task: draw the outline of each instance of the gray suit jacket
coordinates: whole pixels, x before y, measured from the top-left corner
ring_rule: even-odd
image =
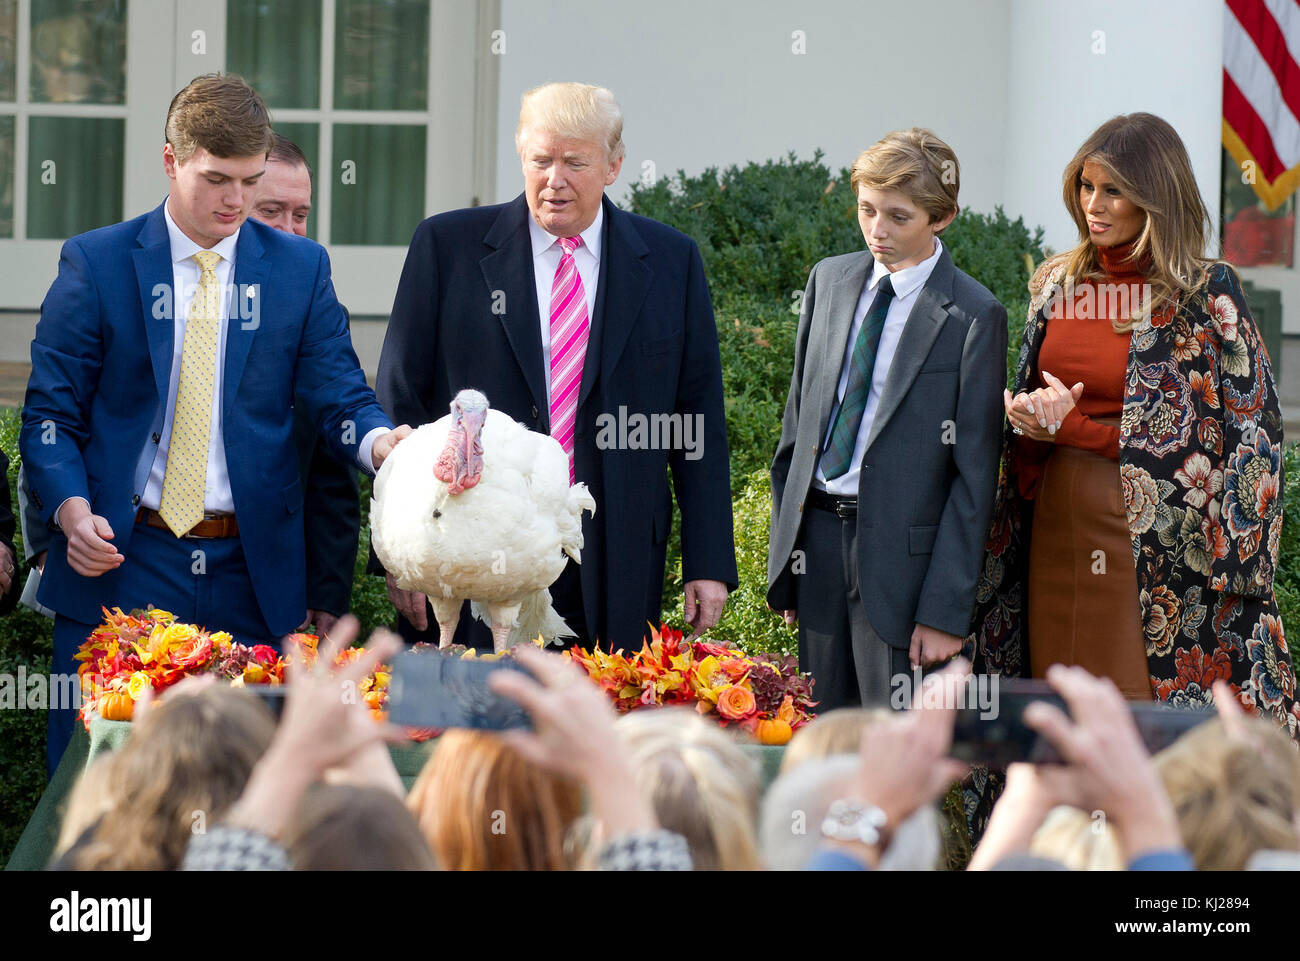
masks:
[[[857,529],[859,591],[872,627],[891,647],[908,648],[915,623],[965,637],[969,632],[998,475],[1007,343],[1006,312],[987,289],[954,266],[946,247],[908,316],[876,413],[861,467]],[[769,548],[767,603],[777,610],[796,608],[794,579],[801,571],[795,551],[807,496],[830,419],[855,308],[873,265],[871,253],[863,251],[822,260],[811,270],[796,336],[795,365],[779,445],[771,468],[773,509]]]

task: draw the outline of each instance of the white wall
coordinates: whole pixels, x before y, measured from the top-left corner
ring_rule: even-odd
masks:
[[[608,192],[618,201],[650,161],[660,176],[780,157],[793,150],[805,159],[821,146],[833,171],[850,164],[860,151],[892,129],[928,125],[953,146],[962,164],[961,202],[987,210],[1000,200],[1007,117],[1008,0],[924,0],[904,3],[875,0],[824,0],[801,7],[784,0],[657,0],[656,4],[593,3],[588,0],[501,0],[506,49],[500,63],[496,200],[512,199],[523,187],[513,143],[520,95],[529,88],[551,80],[577,80],[609,86],[623,105],[628,153],[620,179]],[[792,53],[796,29],[805,32],[806,54]]]
[[[1086,3],[1010,0],[1008,134],[1003,153],[1002,201],[1009,214],[1022,214],[1027,224],[1041,224],[1046,230],[1046,242],[1058,251],[1074,245],[1079,237],[1061,201],[1061,174],[1080,144],[1102,122],[1117,114],[1144,111],[1162,116],[1176,128],[1186,144],[1200,188],[1216,225],[1215,253],[1220,191],[1223,0],[1090,0]],[[1093,52],[1100,41],[1105,52]]]

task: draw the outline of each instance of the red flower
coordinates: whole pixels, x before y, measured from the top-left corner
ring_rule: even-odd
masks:
[[[278,654],[270,645],[254,645],[250,652],[250,659],[264,667],[273,667],[278,658]]]

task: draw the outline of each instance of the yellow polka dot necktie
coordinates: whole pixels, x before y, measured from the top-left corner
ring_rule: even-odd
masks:
[[[201,270],[200,280],[188,313],[183,345],[180,373],[161,498],[159,514],[176,536],[181,537],[203,519],[210,429],[217,353],[219,341],[219,286],[215,268],[222,258],[212,251],[201,251],[193,255]]]

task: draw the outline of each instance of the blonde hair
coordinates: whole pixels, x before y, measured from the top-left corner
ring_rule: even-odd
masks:
[[[893,712],[883,708],[838,708],[820,715],[798,730],[783,753],[779,773],[783,775],[805,761],[840,754],[858,754],[863,732],[873,723],[890,717]]]
[[[248,692],[219,685],[191,694],[166,698],[140,720],[102,777],[110,805],[86,843],[71,852],[76,870],[173,870],[178,868],[196,823],[214,824],[240,796],[255,765],[274,737],[275,721],[269,710]]]
[[[852,166],[851,185],[856,195],[861,186],[885,190],[899,190],[929,215],[931,224],[957,212],[960,174],[959,164],[952,148],[927,128],[914,128],[892,132],[860,154]]]
[[[1290,739],[1266,720],[1244,715],[1243,735],[1231,737],[1218,717],[1192,729],[1155,757],[1156,766],[1177,814],[1184,843],[1199,870],[1242,870],[1253,853],[1262,850],[1300,850],[1300,837],[1295,820],[1300,808],[1300,757]]]
[[[522,155],[525,130],[530,129],[544,129],[559,137],[588,141],[604,145],[609,163],[615,163],[624,156],[625,148],[622,140],[623,118],[621,109],[612,92],[603,87],[571,82],[553,82],[534,88],[523,94],[515,139],[517,152]]]
[[[572,866],[564,848],[567,831],[582,812],[582,792],[577,782],[551,773],[525,759],[497,735],[473,730],[453,729],[441,734],[436,751],[426,763],[405,801],[440,866],[448,870],[564,870]]]
[[[1240,871],[1257,851],[1269,850],[1300,851],[1300,830],[1294,822],[1300,810],[1300,757],[1289,738],[1267,721],[1243,715],[1244,735],[1230,736],[1219,718],[1211,719],[1192,729],[1154,757],[1154,763],[1177,816],[1181,837],[1198,870]],[[1055,807],[1034,837],[1029,850],[1078,870],[1124,870],[1122,855],[1112,828],[1073,808]]]
[[[1125,320],[1112,319],[1112,328],[1118,333],[1128,332],[1139,318],[1175,305],[1180,295],[1193,293],[1208,281],[1208,267],[1218,261],[1204,256],[1210,231],[1210,216],[1196,182],[1184,143],[1170,123],[1150,113],[1136,113],[1110,118],[1088,137],[1064,170],[1062,191],[1064,203],[1079,231],[1080,244],[1064,255],[1067,284],[1104,277],[1095,246],[1090,240],[1087,219],[1080,197],[1083,164],[1092,161],[1103,167],[1125,197],[1141,209],[1147,217],[1134,245],[1130,261],[1136,265],[1149,256],[1150,303],[1141,305]]]
[[[634,761],[639,786],[651,800],[661,827],[686,837],[696,870],[754,870],[762,868],[755,835],[758,816],[759,780],[757,763],[746,755],[728,732],[684,707],[636,711],[619,719],[616,726]]]
[[[1066,806],[1059,806],[1052,809],[1033,836],[1029,848],[1030,853],[1056,861],[1071,870],[1082,871],[1121,871],[1125,869],[1124,859],[1116,837],[1104,821],[1097,820],[1080,810]]]

